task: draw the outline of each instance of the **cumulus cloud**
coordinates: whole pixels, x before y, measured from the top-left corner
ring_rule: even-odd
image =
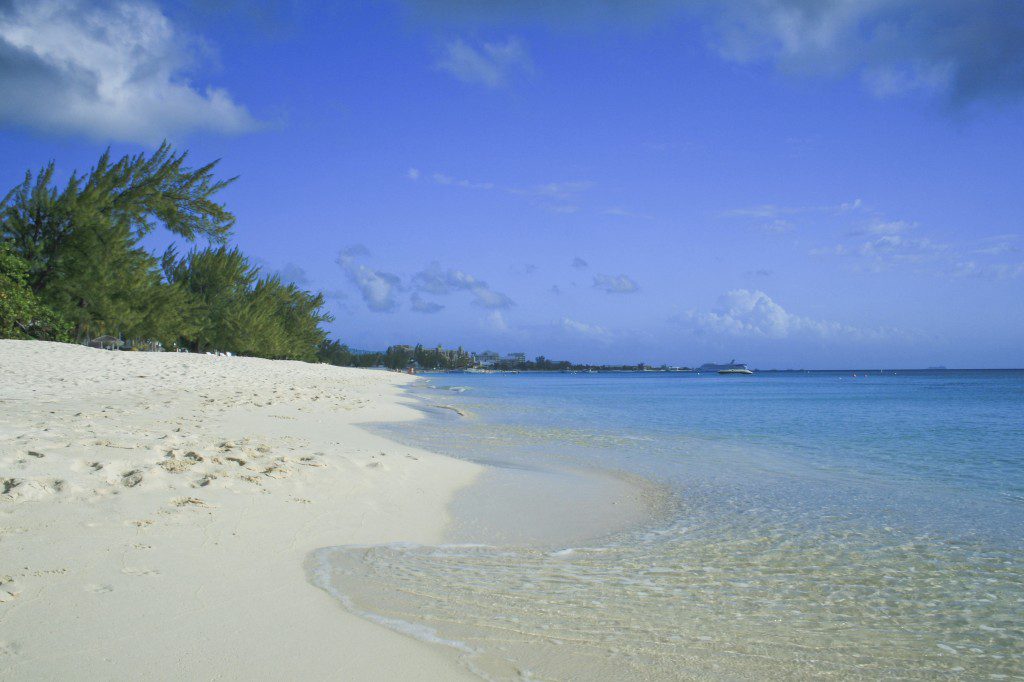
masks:
[[[396,275],[386,272],[372,269],[356,261],[355,254],[350,252],[360,250],[355,247],[350,247],[339,255],[337,262],[348,278],[358,289],[365,303],[370,310],[376,312],[391,312],[399,307],[397,296],[402,289],[401,279]],[[360,248],[365,252],[365,247]]]
[[[473,302],[485,308],[498,309],[511,307],[515,304],[508,296],[491,288],[485,281],[480,280],[469,274],[457,269],[442,269],[438,263],[434,262],[428,268],[415,274],[412,279],[412,284],[420,291],[437,295],[446,295],[460,291],[469,292],[472,296]]]
[[[498,88],[505,85],[516,72],[530,72],[532,65],[527,50],[517,38],[510,38],[503,43],[485,43],[478,47],[474,47],[460,39],[447,44],[443,56],[436,66],[464,82],[482,85],[489,88]]]
[[[194,43],[180,33],[158,7],[147,2],[90,3],[85,0],[10,0],[0,5],[0,122],[63,134],[83,134],[97,139],[155,143],[168,136],[201,130],[223,133],[243,133],[259,127],[245,107],[235,102],[226,90],[211,86],[199,89],[184,78],[197,53]]]
[[[444,309],[444,305],[422,298],[418,293],[414,292],[410,299],[411,311],[428,314],[436,313]]]
[[[818,320],[796,315],[787,311],[762,291],[740,289],[729,292],[720,297],[715,307],[709,312],[693,312],[685,316],[685,320],[699,333],[708,334],[779,339],[804,336],[824,338],[843,335],[858,338],[887,336],[887,331],[863,331],[841,323]]]
[[[633,279],[624,274],[616,276],[605,274],[598,274],[594,276],[593,287],[604,291],[611,294],[626,294],[638,292],[638,285]]]

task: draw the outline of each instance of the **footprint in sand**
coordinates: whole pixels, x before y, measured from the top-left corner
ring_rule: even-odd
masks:
[[[121,572],[127,575],[140,577],[145,576],[152,577],[160,574],[159,570],[131,567],[124,567]]]
[[[99,585],[91,584],[84,587],[85,591],[99,594],[112,592],[114,589],[111,585]]]

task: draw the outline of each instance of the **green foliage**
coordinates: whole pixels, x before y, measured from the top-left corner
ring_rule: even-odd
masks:
[[[42,304],[27,285],[28,264],[14,253],[8,243],[0,243],[0,338],[34,338],[44,340],[69,341],[68,324],[52,310]]]
[[[318,345],[316,355],[319,362],[342,366],[351,366],[355,357],[351,352],[348,346],[336,340],[330,340],[326,339]]]
[[[110,334],[127,339],[159,341],[200,351],[217,350],[273,358],[315,360],[327,337],[320,325],[333,319],[323,311],[323,295],[302,290],[275,277],[262,277],[239,250],[223,246],[236,219],[214,196],[235,179],[216,180],[216,161],[194,169],[186,166],[187,153],[176,153],[166,142],[150,155],[126,156],[113,163],[108,150],[85,176],[73,175],[61,190],[53,184],[55,166],[52,162],[33,176],[32,172],[0,202],[0,234],[4,240],[2,288],[4,334],[33,335],[27,330],[44,331],[48,323],[57,334],[59,319],[69,320],[78,339]],[[159,227],[189,242],[203,237],[215,247],[192,251],[180,261],[172,247],[159,259],[140,245],[142,238]]]
[[[193,251],[178,261],[171,251],[164,258],[165,275],[170,285],[182,287],[194,304],[191,317],[194,327],[189,344],[196,351],[215,349],[263,357],[313,361],[317,356],[317,350],[326,340],[326,334],[318,325],[333,319],[321,310],[324,300],[322,295],[302,291],[292,284],[283,284],[278,277],[260,278],[258,271],[238,249],[223,247]]]
[[[215,181],[213,174],[217,161],[193,170],[185,166],[187,153],[177,153],[165,142],[151,155],[125,156],[112,164],[108,150],[101,156],[96,166],[85,176],[72,175],[64,189],[60,191],[52,184],[55,168],[52,162],[34,176],[27,171],[24,181],[9,192],[0,205],[0,222],[5,240],[11,241],[13,249],[29,263],[29,282],[36,293],[45,290],[53,278],[73,267],[75,257],[82,254],[76,242],[83,232],[115,229],[138,240],[161,224],[172,234],[188,240],[203,236],[216,242],[224,242],[235,220],[233,215],[213,200],[213,195],[235,180]]]

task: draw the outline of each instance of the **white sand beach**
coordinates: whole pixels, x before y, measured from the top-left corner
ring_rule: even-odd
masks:
[[[416,418],[417,412],[401,402],[402,375],[294,362],[203,355],[112,352],[44,342],[0,341],[0,679],[458,679],[469,674],[428,646],[347,613],[338,602],[306,581],[303,560],[312,549],[331,545],[438,541],[448,520],[447,507],[455,492],[471,483],[481,470],[478,465],[398,445],[361,429],[359,423]]]

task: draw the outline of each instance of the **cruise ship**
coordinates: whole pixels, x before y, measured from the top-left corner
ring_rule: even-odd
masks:
[[[733,360],[726,364],[706,363],[698,368],[697,367],[697,372],[721,372],[730,370],[734,370],[741,374],[743,370],[750,371],[748,367],[745,363],[737,363],[734,358]]]

